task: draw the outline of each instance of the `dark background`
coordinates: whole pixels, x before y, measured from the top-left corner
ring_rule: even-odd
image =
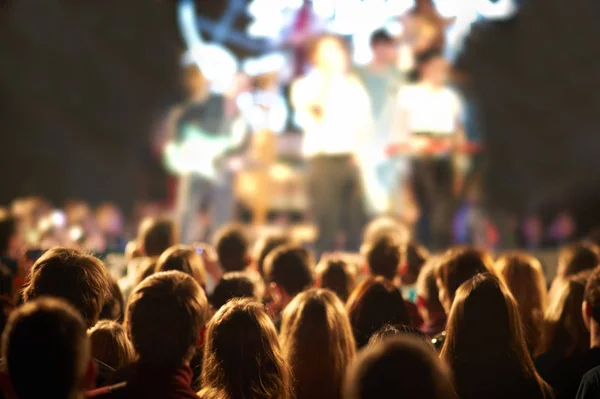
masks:
[[[112,199],[129,210],[138,201],[164,197],[164,176],[150,152],[150,138],[153,126],[169,106],[182,98],[179,83],[179,56],[183,48],[176,24],[175,0],[113,0],[91,1],[69,0],[4,0],[0,15],[0,203],[5,204],[19,195],[41,194],[58,203],[69,197],[77,197],[96,202]],[[521,214],[540,211],[550,214],[558,210],[572,209],[584,225],[594,225],[600,218],[598,200],[600,196],[600,63],[600,3],[596,0],[525,0],[517,17],[508,22],[480,24],[469,38],[457,65],[468,77],[468,93],[474,104],[476,120],[487,149],[484,164],[486,198],[491,207]],[[226,1],[196,0],[198,7],[209,16],[218,17],[226,5]]]

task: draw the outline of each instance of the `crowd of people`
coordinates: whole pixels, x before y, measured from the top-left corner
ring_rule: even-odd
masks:
[[[179,244],[177,224],[170,218],[149,217],[142,221],[135,237],[126,246],[124,268],[100,260],[75,242],[42,248],[36,261],[18,255],[31,252],[23,236],[25,220],[6,210],[0,218],[0,245],[3,283],[0,391],[5,398],[263,398],[267,399],[362,398],[596,398],[600,392],[600,249],[593,241],[578,242],[560,249],[556,279],[547,282],[541,262],[522,251],[497,256],[473,247],[453,247],[433,254],[411,238],[399,220],[377,218],[364,229],[360,254],[326,253],[317,262],[310,250],[283,233],[254,235],[241,225],[222,225],[211,243]]]

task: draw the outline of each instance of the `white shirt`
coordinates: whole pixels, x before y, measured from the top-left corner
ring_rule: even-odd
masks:
[[[344,75],[334,78],[326,78],[317,71],[313,71],[295,82],[292,87],[291,100],[296,112],[296,120],[304,131],[303,151],[306,156],[358,154],[362,149],[360,143],[366,143],[372,138],[374,127],[369,96],[357,78],[351,75]],[[315,106],[321,109],[321,117],[317,117],[311,110]]]
[[[459,127],[458,124],[462,119],[463,108],[461,100],[459,96],[454,90],[449,87],[435,88],[426,84],[421,83],[404,87],[400,92],[398,98],[398,105],[402,115],[406,118],[404,125],[408,132],[402,132],[407,134],[414,133],[420,133],[452,134],[456,132]]]

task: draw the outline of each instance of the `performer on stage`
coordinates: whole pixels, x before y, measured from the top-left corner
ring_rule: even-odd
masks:
[[[421,55],[418,61],[420,77],[417,84],[406,86],[399,95],[398,125],[402,139],[409,143],[413,151],[412,172],[413,191],[421,211],[417,235],[422,242],[429,242],[433,250],[442,250],[452,243],[451,228],[457,179],[454,170],[454,150],[460,145],[465,143],[465,137],[462,125],[462,105],[460,97],[447,83],[449,65],[440,52],[434,50]]]
[[[314,69],[293,84],[291,99],[296,111],[296,119],[304,130],[304,153],[308,160],[308,188],[312,214],[318,229],[316,248],[318,254],[335,249],[337,235],[343,231],[346,235],[346,247],[350,250],[358,250],[361,231],[365,219],[364,198],[359,166],[363,156],[360,150],[372,139],[373,123],[370,103],[368,95],[358,79],[349,72],[349,55],[343,40],[335,36],[323,36],[316,40],[311,52],[311,58]]]
[[[210,93],[209,84],[196,66],[192,65],[187,68],[185,76],[187,87],[190,93],[189,100],[171,111],[168,124],[169,140],[165,147],[163,156],[168,169],[179,176],[178,188],[176,196],[176,212],[179,223],[182,244],[208,238],[208,226],[215,228],[231,220],[234,206],[232,191],[232,175],[226,164],[226,154],[242,142],[245,132],[245,126],[236,123],[235,107],[231,105],[233,100],[223,95]],[[208,220],[201,227],[198,222],[201,209],[208,213]]]

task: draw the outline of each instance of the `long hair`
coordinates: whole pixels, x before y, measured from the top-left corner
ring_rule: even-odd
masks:
[[[449,317],[446,340],[440,356],[450,367],[454,374],[456,391],[461,398],[502,398],[514,395],[518,397],[537,398],[551,397],[550,389],[537,373],[525,342],[518,308],[512,296],[499,279],[488,273],[477,275],[465,283],[458,289]]]
[[[496,263],[496,270],[507,286],[517,303],[519,310],[529,351],[532,356],[536,356],[539,352],[542,339],[544,319],[544,315],[547,305],[547,291],[546,284],[541,264],[535,257],[525,253],[513,253],[500,257]]]
[[[280,338],[284,355],[291,368],[296,399],[336,399],[341,398],[342,383],[346,369],[354,358],[355,352],[355,343],[348,317],[342,303],[334,293],[328,290],[320,289],[312,289],[297,296],[286,308],[283,314]]]
[[[382,277],[371,277],[360,284],[353,292],[348,300],[346,307],[358,348],[362,348],[366,345],[373,334],[387,324],[409,325],[410,321],[404,301],[400,292],[393,284]]]
[[[546,312],[545,319],[545,327],[544,338],[541,350],[544,352],[551,350],[558,350],[566,357],[577,354],[581,355],[589,349],[590,336],[585,324],[581,310],[584,296],[587,277],[580,275],[569,278],[557,293],[556,297],[552,300]]]
[[[202,377],[202,389],[199,394],[204,399],[290,399],[290,378],[289,369],[281,351],[275,327],[260,304],[248,299],[234,299],[222,307],[209,323],[207,328]]]

